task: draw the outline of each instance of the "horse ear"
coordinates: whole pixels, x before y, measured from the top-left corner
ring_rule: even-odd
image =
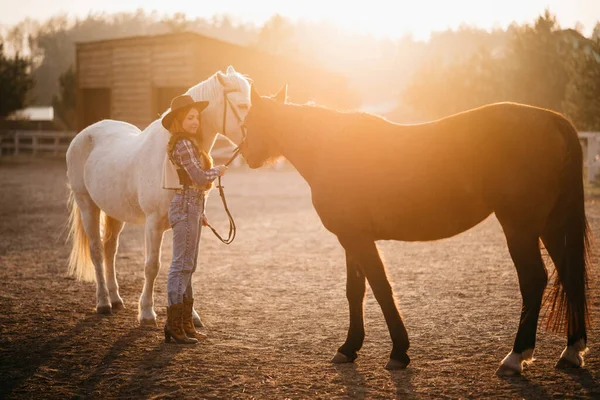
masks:
[[[279,91],[274,97],[275,100],[280,103],[285,103],[287,99],[287,82]]]
[[[218,71],[216,75],[217,75],[217,78],[220,84],[225,87],[227,86],[227,80],[226,76],[223,72],[219,71]]]
[[[233,66],[229,65],[226,70],[226,72],[229,76],[231,74],[235,74],[236,72]]]
[[[251,102],[252,106],[254,106],[260,103],[262,100],[260,95],[253,84],[251,84]]]

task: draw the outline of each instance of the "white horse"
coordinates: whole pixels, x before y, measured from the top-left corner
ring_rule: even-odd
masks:
[[[73,140],[66,153],[67,175],[70,189],[69,204],[71,210],[69,219],[72,248],[69,263],[69,274],[85,281],[96,281],[97,313],[106,314],[124,307],[123,301],[119,293],[115,270],[115,257],[117,252],[119,235],[126,223],[145,225],[145,284],[140,298],[138,319],[141,324],[156,325],[156,314],[154,310],[154,283],[160,267],[160,254],[163,235],[170,227],[168,220],[168,207],[175,192],[163,189],[161,184],[163,163],[169,134],[158,118],[143,131],[125,121],[103,120],[84,128]],[[211,103],[202,113],[202,129],[205,149],[208,153],[212,148],[218,132],[237,145],[243,138],[241,126],[250,106],[250,80],[229,66],[225,74],[221,71],[186,91],[195,101],[207,100]],[[194,322],[198,327],[202,324],[198,315],[194,309]]]

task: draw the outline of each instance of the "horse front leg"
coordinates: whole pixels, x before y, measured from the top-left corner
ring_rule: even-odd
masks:
[[[384,265],[380,257],[377,247],[372,239],[350,236],[339,238],[342,245],[351,257],[357,264],[371,286],[374,295],[383,312],[393,344],[390,359],[384,368],[389,370],[393,370],[406,368],[411,361],[407,353],[409,347],[409,341],[407,332],[395,302],[392,289],[387,277]]]
[[[353,260],[348,252],[346,252],[347,281],[346,290],[346,294],[349,306],[349,315],[350,319],[348,332],[346,341],[338,350],[338,351],[331,361],[333,363],[352,363],[357,357],[357,353],[362,347],[365,335],[363,310],[364,312],[364,304],[366,285],[366,280],[357,263]]]
[[[162,219],[156,216],[148,216],[146,220],[145,229],[145,249],[146,253],[145,266],[145,278],[143,290],[140,298],[138,320],[141,325],[149,325],[156,326],[156,314],[154,310],[154,284],[160,268],[160,263],[161,247],[164,233],[167,229],[168,223]]]

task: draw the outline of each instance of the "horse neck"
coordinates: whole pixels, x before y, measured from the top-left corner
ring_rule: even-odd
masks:
[[[310,181],[318,167],[317,162],[319,153],[323,147],[319,145],[324,137],[328,132],[327,122],[323,122],[319,112],[306,106],[284,106],[281,118],[277,125],[283,128],[277,134],[277,144],[280,152],[310,184]]]

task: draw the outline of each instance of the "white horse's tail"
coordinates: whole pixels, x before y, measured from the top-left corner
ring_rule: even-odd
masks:
[[[72,246],[68,266],[68,275],[76,277],[78,280],[83,281],[91,282],[95,281],[95,269],[92,261],[89,240],[84,228],[80,209],[76,202],[73,191],[69,191],[68,206],[70,210],[69,221],[68,219],[69,229],[68,240],[72,241]],[[114,234],[110,230],[111,225],[106,223],[108,217],[104,212],[100,212],[100,234],[104,242]]]
[[[75,200],[74,193],[70,189],[68,204],[70,211],[69,222],[69,229],[68,240],[72,241],[72,245],[68,267],[68,275],[73,276],[82,281],[95,281],[95,272],[91,257],[89,242],[87,235],[84,229],[80,210]]]

